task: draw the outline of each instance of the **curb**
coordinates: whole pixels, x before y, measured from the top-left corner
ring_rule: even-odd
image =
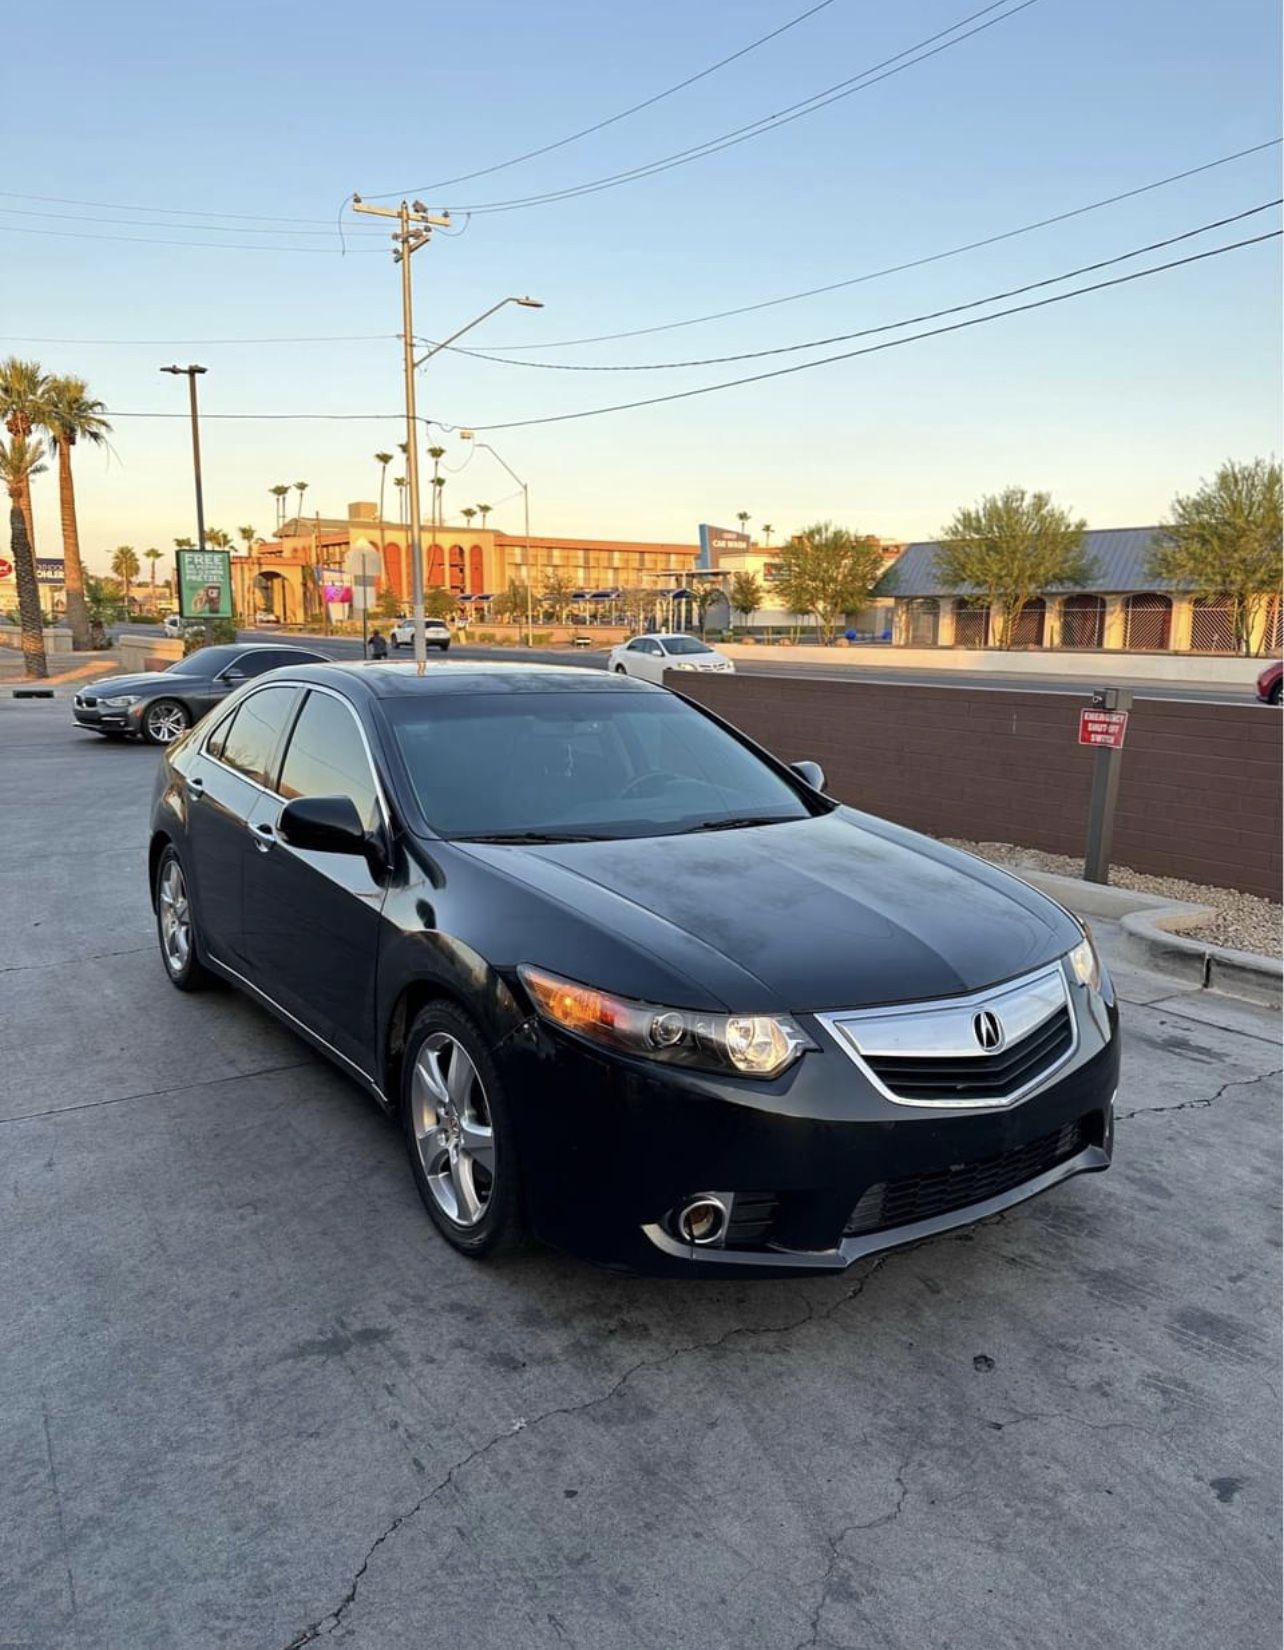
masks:
[[[1130,960],[1189,981],[1200,988],[1214,989],[1267,1007],[1284,1006],[1284,961],[1188,938],[1180,930],[1200,925],[1211,915],[1211,908],[1135,891],[1088,883],[1076,878],[1017,868],[1014,873],[1078,915],[1117,921],[1123,933],[1122,954]]]

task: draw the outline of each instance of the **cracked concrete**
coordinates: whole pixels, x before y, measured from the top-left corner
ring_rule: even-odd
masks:
[[[1278,1031],[1272,1015],[1121,966],[1127,1045],[1116,1164],[972,1230],[862,1264],[840,1279],[679,1285],[616,1277],[546,1253],[480,1268],[445,1250],[420,1212],[395,1131],[364,1096],[234,994],[183,1000],[161,980],[138,863],[154,755],[76,736],[59,706],[0,707],[0,827],[12,849],[0,882],[0,1108],[6,1152],[0,1179],[0,1637],[37,1650],[276,1650],[332,1641],[348,1650],[642,1650],[686,1640],[733,1650],[1134,1650],[1254,1649],[1278,1643]]]

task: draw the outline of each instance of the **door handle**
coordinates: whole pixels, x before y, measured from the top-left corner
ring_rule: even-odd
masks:
[[[189,799],[193,801],[200,800],[205,794],[205,781],[198,776],[191,776],[186,781],[186,788]]]
[[[255,846],[260,852],[268,852],[276,845],[277,839],[274,827],[269,823],[263,822],[252,827],[252,834]]]

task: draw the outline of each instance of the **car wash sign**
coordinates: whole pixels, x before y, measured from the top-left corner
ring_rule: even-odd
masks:
[[[723,554],[748,552],[753,546],[749,534],[702,523],[698,530],[699,534],[700,552],[697,566],[703,570],[715,567]]]

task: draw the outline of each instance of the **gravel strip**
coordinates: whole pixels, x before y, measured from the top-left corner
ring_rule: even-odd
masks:
[[[1280,958],[1282,905],[1258,896],[1169,877],[1150,875],[1112,864],[1108,878],[1113,886],[1211,907],[1215,915],[1198,928],[1182,929],[1184,935],[1207,943]],[[1043,852],[1010,844],[945,838],[951,845],[1018,871],[1023,868],[1082,878],[1083,858]]]

